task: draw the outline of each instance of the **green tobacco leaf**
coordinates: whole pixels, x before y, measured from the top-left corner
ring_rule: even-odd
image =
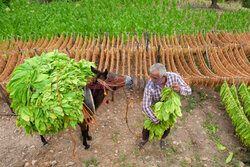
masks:
[[[24,127],[26,134],[30,134],[32,131],[32,127],[30,126],[26,126]]]
[[[50,116],[53,120],[57,118],[55,114],[51,113]]]
[[[20,109],[20,113],[19,114],[23,120],[28,121],[30,120],[30,116],[26,113],[27,108],[23,107]]]
[[[159,102],[155,104],[154,107],[154,111],[160,111],[162,106],[164,103],[163,102]]]
[[[175,112],[177,116],[182,117],[181,109],[182,108],[178,107],[176,108],[176,112]]]
[[[52,111],[56,114],[60,116],[64,116],[63,109],[60,107],[54,107]]]
[[[147,130],[150,126],[151,124],[151,122],[148,117],[146,117],[144,122],[144,126]]]
[[[164,114],[163,119],[164,121],[168,121],[169,119],[170,114],[169,113],[165,113],[167,114]]]
[[[46,125],[44,123],[40,123],[40,130],[42,131],[46,131]]]
[[[221,151],[222,151],[226,150],[226,147],[225,147],[218,142],[216,144],[218,149]]]
[[[231,92],[234,99],[238,106],[239,107],[241,107],[238,97],[237,92],[235,85],[232,85],[230,89]]]
[[[220,96],[224,96],[223,95],[225,91],[228,86],[226,82],[225,81],[221,87],[220,92]]]
[[[231,162],[233,157],[233,154],[232,151],[228,157],[227,156],[226,163],[230,163]]]
[[[153,132],[151,131],[150,130],[149,140],[150,140],[154,139],[154,135],[155,136]]]

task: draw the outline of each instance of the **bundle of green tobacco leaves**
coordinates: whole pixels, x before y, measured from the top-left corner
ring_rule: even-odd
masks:
[[[68,58],[66,55],[55,50],[56,51],[45,54],[44,53],[40,56],[36,56],[32,58],[26,59],[24,64],[18,65],[13,72],[9,82],[7,85],[7,90],[10,94],[10,98],[13,98],[11,106],[16,114],[18,115],[16,123],[18,127],[23,126],[27,134],[37,132],[41,135],[63,131],[69,126],[75,128],[78,123],[83,121],[83,116],[82,112],[84,96],[83,90],[78,88],[87,86],[87,79],[94,76],[91,70],[91,66],[95,67],[94,63],[83,60],[77,62],[73,59]],[[68,125],[66,120],[66,119],[68,119]],[[60,101],[58,100],[60,95]]]
[[[162,91],[161,96],[161,101],[151,106],[151,108],[154,112],[155,116],[160,120],[160,124],[154,125],[152,121],[151,121],[147,116],[144,122],[144,128],[145,128],[151,131],[150,132],[149,140],[156,138],[160,140],[165,131],[176,123],[178,115],[180,118],[182,115],[180,106],[181,106],[180,98],[179,95],[170,88],[169,87],[165,87]]]

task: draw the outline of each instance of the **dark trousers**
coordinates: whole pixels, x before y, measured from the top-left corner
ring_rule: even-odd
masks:
[[[145,141],[147,141],[149,137],[150,131],[146,129],[143,127],[142,134],[142,139]],[[166,130],[165,129],[164,135],[163,133],[162,139],[165,139],[168,135],[170,132],[170,128]]]

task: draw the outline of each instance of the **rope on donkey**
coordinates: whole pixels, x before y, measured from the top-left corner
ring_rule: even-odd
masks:
[[[14,117],[19,115],[13,114],[9,114],[5,113],[7,114],[4,113],[2,114],[0,114],[0,116],[7,116]]]
[[[91,109],[83,102],[83,103],[86,108],[83,107],[82,112],[83,110],[84,119],[87,124],[91,129],[93,126],[96,126],[95,128],[92,129],[96,129],[97,126],[96,125],[96,119],[95,115]]]

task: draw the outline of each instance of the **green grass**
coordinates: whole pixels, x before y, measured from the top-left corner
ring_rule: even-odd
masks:
[[[85,160],[84,159],[83,164],[85,164],[86,167],[91,166],[89,165],[94,165],[96,167],[101,163],[94,157],[93,158],[89,160]]]
[[[192,92],[197,92],[199,96],[197,97],[193,95],[186,97],[182,96],[182,100],[187,99],[188,99],[188,104],[183,107],[183,110],[189,113],[194,109],[197,107],[202,106],[204,105],[204,101],[210,99],[214,99],[214,97],[208,95],[204,90],[200,90],[198,91],[193,88],[195,87],[190,87],[192,88]],[[184,119],[183,117],[182,119]]]
[[[209,136],[210,137],[211,137],[217,133],[218,131],[218,126],[216,121],[214,117],[211,113],[207,112],[206,111],[206,115],[208,119],[203,123],[203,127],[207,129],[207,133]]]
[[[170,164],[174,161],[173,160],[172,158],[167,158],[167,161],[168,165],[172,165]]]
[[[122,153],[120,159],[121,161],[125,161],[126,159],[126,153]]]
[[[130,32],[134,34],[148,32],[160,34],[187,33],[207,32],[213,30],[218,21],[217,28],[219,30],[231,31],[233,30],[244,31],[249,31],[248,28],[250,24],[248,20],[250,16],[249,12],[241,9],[236,12],[227,11],[220,14],[215,11],[217,10],[199,10],[193,13],[190,3],[180,8],[179,6],[182,4],[183,0],[177,1],[173,0],[169,1],[157,0],[153,1],[149,0],[109,0],[105,1],[101,0],[84,0],[75,2],[57,1],[47,4],[32,3],[26,0],[11,0],[9,7],[0,5],[0,38],[9,38],[13,35],[17,37],[22,36],[24,40],[29,37],[34,38],[45,36],[51,37],[58,33],[66,35],[71,33],[75,34],[80,33],[83,35],[96,35],[100,33],[100,29],[104,32],[109,32],[109,36],[118,35],[122,32]]]
[[[217,164],[221,163],[219,162],[221,161],[219,156],[215,155],[212,160],[213,163]]]
[[[187,161],[185,160],[181,160],[180,162],[182,167],[186,167],[187,165]]]
[[[185,106],[184,106],[183,110],[187,112],[190,112],[194,109],[199,106],[202,106],[203,105],[202,101],[204,100],[200,98],[196,98],[193,94],[192,96],[190,96],[188,100],[188,104]]]
[[[118,130],[114,130],[112,138],[113,141],[116,145],[118,143],[118,139],[117,138],[121,136],[121,133],[119,129]]]

